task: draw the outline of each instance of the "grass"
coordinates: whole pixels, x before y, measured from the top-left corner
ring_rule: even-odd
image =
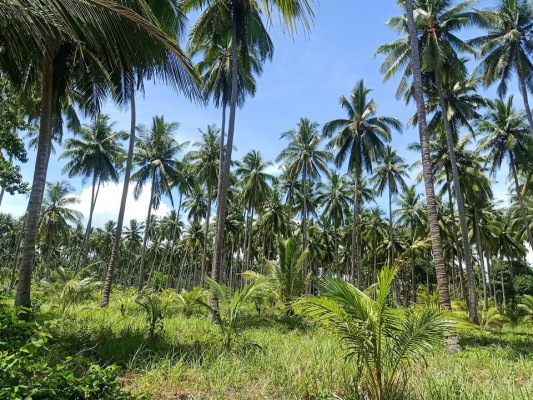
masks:
[[[61,319],[55,319],[51,325],[53,337],[51,357],[83,356],[103,365],[116,364],[122,368],[121,381],[129,391],[144,393],[155,399],[355,399],[352,380],[355,372],[353,362],[344,360],[344,354],[335,338],[323,330],[310,325],[296,317],[274,312],[260,317],[251,309],[243,331],[231,350],[224,349],[219,328],[205,316],[185,317],[175,310],[167,310],[164,322],[164,330],[155,338],[149,340],[145,320],[141,309],[133,305],[123,317],[116,301],[106,310],[95,308],[95,302],[88,302],[73,309]],[[459,354],[447,354],[442,348],[427,356],[427,364],[420,363],[404,373],[410,375],[410,388],[413,399],[450,400],[477,399],[520,400],[533,399],[533,326],[520,326],[514,329],[508,327],[488,332],[471,329],[459,331],[460,341],[466,351]],[[54,309],[46,302],[41,310],[49,319],[56,318]]]

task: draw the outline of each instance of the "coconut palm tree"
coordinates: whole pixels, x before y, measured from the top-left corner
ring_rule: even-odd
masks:
[[[282,134],[280,138],[289,140],[287,147],[283,149],[276,159],[277,162],[285,162],[287,165],[287,173],[294,179],[301,176],[302,192],[302,217],[301,226],[303,238],[302,247],[304,251],[307,249],[307,233],[308,203],[309,183],[320,178],[321,173],[327,174],[329,170],[327,164],[331,158],[331,154],[324,150],[320,149],[320,144],[322,139],[318,129],[319,124],[306,118],[301,118],[296,128]]]
[[[55,247],[68,237],[70,226],[69,224],[75,224],[80,222],[82,218],[82,213],[71,208],[80,202],[79,198],[72,195],[73,189],[71,185],[66,182],[49,183],[48,181],[43,202],[39,226],[39,241],[46,250],[46,258],[45,262],[47,267],[50,268],[51,254]]]
[[[513,178],[516,194],[518,199],[524,225],[529,243],[533,249],[533,238],[521,191],[521,187],[519,183],[518,176],[520,170],[518,161],[520,157],[526,154],[530,157],[532,146],[532,140],[530,136],[522,114],[513,107],[513,96],[510,96],[506,101],[497,99],[489,103],[489,110],[482,120],[479,120],[477,126],[481,132],[485,132],[487,136],[481,140],[479,145],[481,150],[488,152],[487,159],[491,161],[491,171],[493,174],[502,167],[501,166],[505,159],[508,159],[509,169]]]
[[[476,72],[482,76],[482,81],[486,87],[498,81],[498,95],[503,98],[507,93],[509,81],[514,73],[517,76],[520,90],[523,100],[530,131],[533,135],[533,118],[530,108],[527,91],[532,89],[532,74],[533,64],[530,58],[533,48],[533,43],[529,40],[531,33],[531,26],[533,22],[533,10],[529,2],[520,0],[500,0],[495,10],[476,10],[476,24],[487,32],[468,42],[477,48],[478,54],[482,59],[481,63]]]
[[[85,265],[87,256],[88,245],[92,224],[92,219],[101,183],[111,182],[118,182],[119,172],[124,154],[124,150],[118,142],[127,138],[127,133],[123,131],[114,132],[115,122],[110,123],[110,117],[103,114],[98,114],[90,126],[85,126],[77,133],[81,137],[68,139],[64,146],[65,150],[59,159],[69,159],[63,170],[69,177],[80,176],[84,179],[91,178],[91,201],[84,242],[79,257],[81,264],[77,262],[76,269]]]
[[[368,100],[368,95],[372,91],[364,86],[364,81],[360,80],[351,93],[349,99],[344,96],[340,97],[340,104],[347,114],[347,118],[333,120],[326,123],[323,128],[323,132],[326,137],[330,137],[336,133],[335,137],[331,139],[327,146],[335,153],[335,165],[339,168],[347,161],[348,174],[352,175],[354,190],[353,201],[352,250],[351,274],[354,281],[357,272],[358,287],[361,287],[360,277],[361,277],[358,243],[359,231],[358,225],[359,221],[358,211],[359,207],[358,185],[362,176],[362,171],[372,172],[372,163],[382,156],[385,150],[384,142],[390,141],[392,130],[400,132],[402,128],[400,121],[392,117],[386,116],[377,116],[377,103],[372,99]]]
[[[374,173],[373,179],[374,181],[374,188],[380,196],[382,195],[386,186],[388,190],[389,212],[389,236],[392,243],[393,240],[393,224],[392,201],[392,197],[402,191],[407,191],[407,185],[404,179],[409,177],[407,171],[408,165],[404,163],[404,161],[391,146],[387,146],[383,158],[379,161]],[[394,258],[393,248],[391,248],[390,261],[392,262]]]
[[[135,164],[139,168],[130,178],[136,182],[134,193],[135,199],[139,198],[145,183],[150,182],[151,186],[144,238],[139,271],[138,285],[139,291],[144,287],[144,266],[152,209],[158,209],[162,196],[168,196],[172,203],[171,182],[176,176],[176,169],[178,165],[176,157],[188,144],[188,142],[180,144],[172,137],[180,124],[165,122],[164,117],[154,116],[151,127],[142,126],[138,127],[139,133],[134,160]]]
[[[328,183],[319,183],[319,193],[317,199],[323,208],[323,215],[327,216],[333,221],[333,225],[335,230],[334,234],[335,256],[335,270],[339,272],[338,229],[346,220],[350,212],[350,193],[348,180],[345,175],[341,176],[335,171],[328,171]]]

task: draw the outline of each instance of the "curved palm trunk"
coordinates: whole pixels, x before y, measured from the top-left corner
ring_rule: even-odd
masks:
[[[142,290],[144,285],[145,268],[145,264],[146,252],[147,244],[150,233],[150,227],[152,208],[153,201],[155,190],[155,176],[156,172],[155,167],[152,173],[152,183],[148,211],[145,225],[145,229],[142,248],[140,265],[139,270],[138,281],[137,286],[138,290]]]
[[[527,88],[523,77],[519,77],[519,85],[524,104],[524,106],[530,129],[531,134],[533,135],[533,118],[529,104]]]
[[[101,182],[98,182],[97,189],[95,188],[97,179],[96,173],[93,174],[91,197],[91,200],[89,216],[84,237],[84,240],[82,245],[82,249],[75,266],[75,274],[79,268],[83,268],[86,264],[87,260],[88,246],[92,224],[92,220],[96,202],[98,195]]]
[[[232,42],[231,46],[232,68],[232,82],[230,108],[230,112],[228,124],[228,134],[226,148],[226,155],[224,161],[222,173],[219,180],[217,208],[215,241],[214,245],[211,278],[217,282],[219,281],[221,263],[224,244],[225,226],[229,186],[230,171],[234,136],[237,100],[238,63],[237,50],[237,24],[234,7],[232,7]],[[219,318],[219,313],[218,300],[212,291],[210,298],[210,304],[215,314],[216,318]]]
[[[114,240],[110,258],[107,268],[104,286],[99,306],[102,307],[107,307],[109,303],[109,300],[115,267],[118,260],[120,243],[124,219],[132,166],[135,140],[136,117],[135,97],[133,83],[130,89],[131,90],[130,99],[131,115],[130,134],[128,152],[125,171],[124,181],[122,194]]]
[[[439,290],[440,300],[441,306],[445,309],[450,309],[451,307],[449,294],[448,279],[442,251],[442,244],[438,219],[430,153],[422,78],[418,43],[414,18],[412,0],[405,1],[408,24],[410,44],[412,55],[411,59],[413,74],[413,83],[415,91],[415,97],[417,109],[423,172],[425,187],[428,217],[432,246],[434,262]]]
[[[478,324],[477,305],[475,281],[475,276],[472,264],[472,258],[470,245],[468,237],[468,227],[466,218],[466,214],[464,206],[464,199],[460,183],[455,153],[455,148],[451,126],[447,114],[447,106],[442,88],[441,76],[438,72],[435,77],[438,93],[440,106],[442,114],[442,119],[444,124],[451,167],[452,175],[461,231],[461,236],[464,254],[464,259],[467,273],[468,291],[467,301],[469,312],[469,318],[470,322]]]
[[[19,278],[15,300],[15,306],[24,306],[29,307],[31,304],[31,283],[35,254],[35,248],[38,232],[40,211],[45,187],[48,164],[51,148],[51,126],[53,86],[53,57],[45,51],[42,75],[41,109],[39,133],[39,140],[32,187],[28,204],[24,234],[22,255]]]
[[[352,253],[351,274],[352,283],[355,284],[355,280],[357,275],[357,285],[358,289],[361,289],[361,273],[359,265],[358,239],[359,235],[358,212],[359,208],[358,199],[358,192],[359,174],[357,170],[354,175],[354,184],[353,207],[354,211],[353,212],[352,237]]]
[[[528,219],[523,199],[520,189],[517,173],[517,166],[514,154],[510,152],[510,165],[513,176],[513,179],[515,184],[515,188],[523,221],[527,236],[528,240],[532,250],[533,250],[533,236],[530,227],[529,219]]]

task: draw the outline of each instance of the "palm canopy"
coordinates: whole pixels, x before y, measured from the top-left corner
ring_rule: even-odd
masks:
[[[418,234],[420,229],[425,223],[424,215],[425,205],[423,200],[421,194],[416,192],[416,186],[413,185],[407,188],[401,195],[397,202],[398,208],[394,214],[397,218],[399,224],[411,229],[413,235]]]
[[[346,219],[350,212],[350,205],[351,199],[350,194],[349,183],[346,176],[341,176],[335,171],[328,173],[329,181],[325,183],[320,182],[317,200],[323,207],[323,214],[326,215],[333,220],[336,228],[338,228]]]
[[[95,117],[92,125],[83,127],[78,133],[79,137],[68,139],[65,143],[65,150],[59,159],[69,159],[63,170],[69,177],[80,176],[84,178],[93,177],[101,182],[111,181],[118,182],[121,161],[124,156],[124,150],[120,145],[119,141],[127,138],[127,133],[123,131],[114,132],[115,122],[111,123],[108,115],[100,114]]]
[[[253,150],[244,156],[242,160],[237,165],[235,172],[240,181],[240,185],[242,188],[242,196],[245,203],[250,206],[256,207],[263,202],[270,190],[270,186],[276,178],[267,172],[267,168],[271,166],[273,162],[265,161],[259,151]]]
[[[391,195],[397,194],[401,190],[407,190],[407,185],[404,179],[409,177],[407,172],[408,166],[404,161],[391,146],[387,146],[382,159],[379,163],[375,170],[375,173],[373,178],[374,182],[374,187],[378,194],[382,194],[385,188],[388,187]]]
[[[190,161],[192,171],[198,181],[204,183],[209,187],[214,187],[214,186],[218,180],[219,169],[220,147],[219,135],[220,137],[220,130],[213,125],[208,125],[207,130],[204,131],[200,129],[199,130],[203,139],[192,144],[196,149],[188,153],[185,161]]]
[[[277,162],[283,161],[287,163],[287,173],[292,179],[296,179],[297,176],[301,174],[304,179],[318,179],[321,173],[328,173],[327,163],[331,157],[330,153],[319,148],[322,139],[318,129],[319,125],[306,118],[301,118],[296,129],[289,130],[281,135],[281,138],[285,138],[289,140],[287,147],[280,153],[276,159]]]
[[[383,153],[385,149],[383,142],[391,141],[391,130],[402,131],[402,124],[398,119],[386,116],[376,116],[377,110],[377,103],[372,99],[368,100],[368,95],[372,91],[364,86],[364,81],[360,80],[350,95],[349,99],[344,96],[340,97],[340,104],[347,114],[347,118],[332,120],[326,123],[323,128],[323,132],[326,137],[330,137],[337,132],[335,137],[331,139],[327,146],[335,152],[334,162],[337,167],[341,167],[347,159],[348,163],[348,172],[359,174],[364,169],[370,172],[372,168],[372,162],[378,159]]]
[[[134,193],[135,197],[139,198],[144,184],[150,179],[153,185],[152,189],[154,193],[153,200],[153,207],[157,210],[161,197],[164,195],[168,196],[172,202],[171,185],[171,181],[176,175],[176,169],[178,165],[176,157],[188,143],[186,142],[181,144],[176,141],[173,136],[179,125],[176,123],[167,123],[162,116],[153,118],[151,127],[141,126],[138,128],[139,134],[135,150],[134,163],[139,168],[130,178],[136,182]]]

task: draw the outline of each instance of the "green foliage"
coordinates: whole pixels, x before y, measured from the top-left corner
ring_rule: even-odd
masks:
[[[518,275],[513,278],[513,287],[515,295],[519,296],[524,295],[533,295],[533,275]]]
[[[501,328],[506,320],[506,319],[500,312],[497,307],[491,307],[486,311],[482,311],[479,319],[480,325],[480,330],[485,331],[496,328]]]
[[[337,335],[347,352],[347,358],[355,358],[358,372],[356,378],[361,388],[360,395],[366,398],[365,392],[373,399],[400,399],[406,396],[407,379],[403,370],[413,363],[425,360],[430,351],[442,341],[443,333],[453,325],[450,315],[435,306],[424,307],[414,310],[408,310],[403,314],[396,310],[390,309],[387,304],[391,286],[397,270],[386,266],[382,270],[378,278],[376,293],[376,300],[343,280],[338,278],[325,279],[322,283],[322,298],[306,298],[298,304],[297,309],[312,318]]]
[[[533,322],[533,296],[531,295],[524,295],[522,299],[522,301],[518,306],[519,309],[523,311],[524,315],[524,320],[528,321]]]
[[[203,308],[200,304],[206,304],[209,292],[201,287],[198,286],[193,288],[190,292],[184,290],[176,296],[181,304],[180,305],[181,310],[186,317],[191,317],[192,315],[199,314]]]
[[[227,349],[230,349],[233,337],[238,334],[242,327],[240,324],[243,316],[242,309],[246,302],[251,300],[255,295],[263,293],[272,286],[268,278],[260,277],[252,281],[245,285],[241,291],[233,291],[229,288],[222,285],[206,276],[206,281],[210,288],[214,296],[218,299],[219,305],[219,311],[218,316],[214,309],[209,304],[205,303],[200,300],[198,302],[208,308],[213,314],[218,325],[219,325],[224,336],[224,343]]]
[[[158,332],[162,332],[164,328],[163,319],[164,319],[163,308],[163,302],[160,297],[156,294],[144,294],[139,297],[135,302],[142,308],[145,313],[149,336],[150,338],[154,338]]]

